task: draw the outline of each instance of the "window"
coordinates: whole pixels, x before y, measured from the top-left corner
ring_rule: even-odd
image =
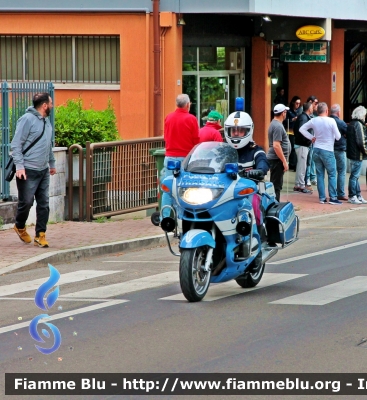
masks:
[[[0,36],[0,79],[11,81],[39,81],[91,83],[98,83],[111,84],[120,82],[120,41],[118,36]]]

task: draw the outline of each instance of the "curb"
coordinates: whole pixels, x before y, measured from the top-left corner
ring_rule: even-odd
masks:
[[[165,235],[156,235],[158,236],[145,237],[123,241],[89,246],[51,252],[36,256],[6,267],[0,268],[0,275],[10,273],[14,271],[18,272],[45,267],[49,263],[55,264],[59,263],[74,262],[84,258],[103,255],[111,253],[138,249],[151,246],[157,246],[166,244],[166,239]]]

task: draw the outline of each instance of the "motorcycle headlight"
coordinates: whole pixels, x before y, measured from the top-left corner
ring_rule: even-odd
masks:
[[[204,204],[214,200],[220,196],[224,189],[197,188],[179,188],[178,193],[180,198],[184,201],[189,204],[196,205]]]

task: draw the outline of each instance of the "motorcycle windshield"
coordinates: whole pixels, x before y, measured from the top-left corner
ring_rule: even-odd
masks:
[[[194,147],[183,162],[183,167],[185,171],[193,173],[210,174],[221,173],[225,172],[225,164],[230,163],[238,163],[238,156],[237,151],[228,144],[219,142],[203,142]]]

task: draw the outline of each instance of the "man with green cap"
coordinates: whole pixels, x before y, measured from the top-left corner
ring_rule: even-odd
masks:
[[[222,127],[219,122],[223,117],[218,111],[212,110],[207,116],[202,119],[207,121],[205,126],[200,129],[199,133],[200,143],[205,142],[212,141],[223,142],[223,139],[219,131]]]

